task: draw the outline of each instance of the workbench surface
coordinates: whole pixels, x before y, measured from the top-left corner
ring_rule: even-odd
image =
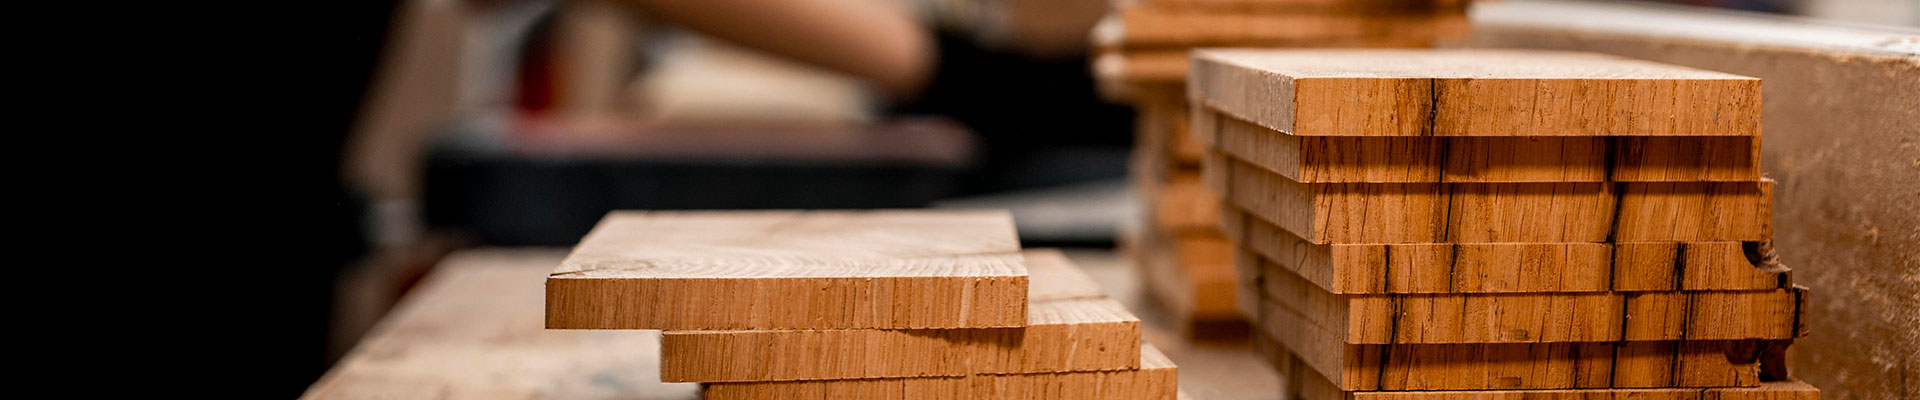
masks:
[[[697,385],[659,382],[659,332],[638,330],[545,330],[543,324],[543,281],[566,254],[563,249],[481,249],[460,252],[449,257],[302,397],[312,399],[353,398],[459,398],[466,399],[587,398],[697,399]],[[1180,389],[1195,399],[1279,399],[1280,378],[1242,344],[1193,345],[1177,336],[1167,316],[1143,297],[1134,270],[1110,250],[1068,250],[1066,254],[1112,294],[1142,318],[1144,339],[1162,349],[1179,366]]]

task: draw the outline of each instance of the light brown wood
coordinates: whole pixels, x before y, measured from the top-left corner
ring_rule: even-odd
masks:
[[[1612,167],[1610,180],[1623,182],[1756,181],[1762,178],[1760,158],[1761,141],[1759,136],[1732,136],[1728,137],[1610,137],[1608,152]]]
[[[1244,317],[1233,305],[1238,284],[1232,269],[1232,247],[1217,230],[1220,199],[1205,188],[1195,167],[1204,156],[1204,146],[1188,133],[1187,108],[1183,90],[1175,85],[1135,85],[1133,99],[1139,117],[1131,176],[1148,217],[1143,227],[1129,236],[1130,250],[1138,265],[1149,295],[1168,310],[1185,335],[1197,339],[1237,336],[1247,330]]]
[[[1335,333],[1303,321],[1303,317],[1267,302],[1263,308],[1261,329],[1256,329],[1256,341],[1265,341],[1263,351],[1283,350],[1300,358],[1306,368],[1332,382],[1337,389],[1351,391],[1642,388],[1688,387],[1751,387],[1759,384],[1760,346],[1751,341],[1649,342],[1410,344],[1383,345],[1340,344]],[[1653,370],[1668,371],[1683,370],[1685,374],[1649,373]],[[1635,376],[1627,380],[1616,376]]]
[[[1181,154],[1203,151],[1195,147],[1193,143],[1181,144],[1181,140],[1194,141],[1187,133],[1186,106],[1178,85],[1162,84],[1131,84],[1136,111],[1135,134],[1135,145],[1132,153],[1133,175],[1137,182],[1148,185],[1160,185],[1172,175],[1184,173],[1196,173],[1201,154]]]
[[[1286,134],[1210,110],[1196,114],[1194,129],[1217,129],[1214,133],[1196,132],[1197,137],[1218,137],[1219,147],[1236,158],[1295,181],[1312,183],[1365,182],[1526,182],[1759,181],[1758,137],[1368,137],[1304,136]]]
[[[1110,296],[1077,265],[1058,249],[1033,249],[1021,251],[1029,270],[1030,281],[1028,299],[1032,303],[1060,300],[1106,298]]]
[[[1792,287],[1791,271],[1785,266],[1749,258],[1749,252],[1758,252],[1759,243],[1723,242],[1532,243],[1313,244],[1260,219],[1249,217],[1235,209],[1222,218],[1242,234],[1238,242],[1261,258],[1334,294],[1619,292],[1783,289]]]
[[[1202,147],[1204,151],[1213,152],[1221,149],[1219,134],[1222,115],[1218,112],[1205,107],[1204,103],[1192,101],[1189,97],[1188,102],[1189,123],[1190,122],[1189,132]],[[1181,93],[1185,95],[1184,86]]]
[[[1155,198],[1148,211],[1152,213],[1158,229],[1173,233],[1194,234],[1218,234],[1217,222],[1219,218],[1221,199],[1206,188],[1197,174],[1182,173],[1173,175],[1164,187],[1149,188],[1158,192],[1151,195]]]
[[[1139,369],[1116,371],[1075,372],[1028,374],[978,375],[944,378],[910,378],[734,383],[716,383],[703,385],[702,398],[709,400],[744,399],[931,399],[1034,398],[1071,399],[1146,399],[1171,400],[1177,397],[1177,367],[1152,345],[1145,345],[1140,348]]]
[[[543,279],[567,254],[566,248],[482,249],[456,251],[433,270],[317,383],[304,398],[319,399],[387,399],[433,398],[443,395],[464,399],[578,398],[583,399],[698,400],[698,384],[658,382],[660,331],[600,330],[546,330],[543,321]],[[1252,354],[1236,346],[1190,346],[1171,331],[1166,319],[1142,313],[1144,337],[1182,365],[1194,364],[1200,367],[1183,372],[1182,389],[1204,395],[1201,399],[1263,400],[1279,390],[1278,379]],[[1098,249],[1075,249],[1066,253],[1089,275],[1132,310],[1143,311],[1137,281],[1126,259],[1110,251]]]
[[[1027,324],[1027,280],[1010,216],[1004,212],[964,211],[932,211],[808,212],[770,211],[762,212],[614,212],[604,219],[547,279],[546,320],[550,329],[664,329],[697,330],[762,329],[894,329],[1016,327]]]
[[[1606,399],[1625,400],[1629,399],[1638,400],[1820,400],[1820,390],[1800,381],[1765,382],[1756,387],[1742,388],[1716,388],[1694,389],[1663,388],[1643,389],[1593,389],[1522,391],[1516,390],[1490,391],[1366,392],[1352,393],[1349,398],[1356,400],[1601,400]]]
[[[545,330],[542,321],[542,280],[565,255],[565,250],[481,249],[456,252],[439,265],[355,346],[305,393],[302,399],[397,399],[444,398],[508,400],[534,398],[620,398],[662,400],[690,400],[697,397],[696,385],[658,382],[658,335],[650,331]]]
[[[662,337],[661,380],[669,382],[732,382],[846,379],[940,376],[964,376],[970,374],[1113,370],[1139,368],[1140,320],[1118,303],[1106,297],[1102,289],[1055,249],[1024,251],[1031,278],[1029,321],[1024,328],[873,330],[666,331]]]
[[[1805,288],[1750,291],[1419,294],[1393,295],[1338,295],[1320,288],[1273,263],[1264,263],[1259,278],[1266,301],[1300,316],[1299,320],[1262,320],[1261,324],[1290,324],[1309,323],[1324,328],[1345,344],[1418,344],[1586,342],[1777,339],[1792,339],[1803,335]]]
[[[1403,43],[1423,48],[1441,37],[1464,37],[1470,29],[1464,14],[1460,11],[1369,15],[1209,12],[1186,12],[1159,8],[1123,6],[1117,10],[1118,19],[1105,21],[1094,29],[1118,33],[1094,33],[1119,38],[1117,42],[1121,48],[1146,47],[1287,46],[1293,43],[1310,43],[1315,41],[1368,39],[1398,44]]]
[[[1240,161],[1228,172],[1231,183],[1226,197],[1234,206],[1316,244],[1339,243],[1427,243],[1667,241],[1757,241],[1770,239],[1771,180],[1756,182],[1670,183],[1300,183]]]
[[[1136,112],[1136,129],[1143,131],[1136,134],[1147,140],[1137,144],[1144,151],[1157,152],[1156,157],[1170,164],[1168,168],[1196,168],[1205,149],[1188,132],[1190,128],[1187,102],[1177,86],[1163,85],[1136,85],[1134,100]]]
[[[1242,246],[1236,246],[1236,252],[1234,256],[1234,271],[1236,275],[1235,300],[1235,309],[1250,318],[1259,316],[1260,303],[1264,297],[1261,293],[1264,286],[1262,279],[1264,263],[1260,256]]]
[[[1920,284],[1912,284],[1920,265],[1920,201],[1914,201],[1920,178],[1913,163],[1920,155],[1920,58],[1920,28],[1902,26],[1834,23],[1827,19],[1633,2],[1511,0],[1474,6],[1475,45],[1597,52],[1758,77],[1766,80],[1764,101],[1765,171],[1780,182],[1773,223],[1783,228],[1777,236],[1781,260],[1798,270],[1794,279],[1823,293],[1812,302],[1822,333],[1794,342],[1793,372],[1834,399],[1920,399],[1920,393],[1920,315]]]
[[[1093,56],[1091,67],[1098,93],[1103,100],[1116,103],[1131,103],[1138,95],[1138,85],[1184,85],[1187,72],[1187,51],[1183,49],[1167,50],[1100,51]]]
[[[1250,13],[1332,13],[1377,14],[1432,12],[1442,10],[1457,10],[1465,8],[1469,1],[1455,0],[1141,0],[1120,2],[1127,4],[1137,3],[1158,9]]]
[[[1188,48],[1208,47],[1355,48],[1430,48],[1439,42],[1460,37],[1465,27],[1458,11],[1395,13],[1383,14],[1385,18],[1352,15],[1334,16],[1319,14],[1259,13],[1255,14],[1173,11],[1159,9],[1148,13],[1170,14],[1171,18],[1163,16],[1147,18],[1156,23],[1192,23],[1224,18],[1244,23],[1257,23],[1275,16],[1294,21],[1319,19],[1321,23],[1309,27],[1283,28],[1269,27],[1251,28],[1241,27],[1239,31],[1227,30],[1222,27],[1204,28],[1196,30],[1213,37],[1213,43],[1181,43],[1171,35],[1187,35],[1194,32],[1172,32],[1168,29],[1190,29],[1183,27],[1159,27],[1153,30],[1157,36],[1147,43],[1140,43],[1139,32],[1128,32],[1126,16],[1121,13],[1109,13],[1090,32],[1092,48],[1096,55],[1117,54],[1160,54],[1177,53],[1184,62]],[[1364,28],[1381,29],[1384,23],[1414,20],[1417,26],[1392,28],[1403,33],[1411,33],[1411,29],[1427,29],[1427,34],[1338,36],[1300,36],[1314,29]]]
[[[1277,367],[1290,385],[1284,398],[1302,400],[1629,400],[1819,400],[1821,391],[1798,380],[1765,382],[1753,387],[1719,388],[1655,388],[1587,389],[1436,391],[1345,391],[1309,369],[1301,360],[1275,346],[1257,344],[1273,363],[1289,364],[1284,368]]]
[[[1595,54],[1504,50],[1203,50],[1195,52],[1190,89],[1209,107],[1273,130],[1301,136],[1755,136],[1759,130],[1760,82],[1755,78]]]
[[[1222,235],[1171,235],[1144,233],[1134,257],[1140,268],[1142,280],[1148,294],[1158,301],[1177,320],[1187,327],[1214,325],[1221,323],[1244,322],[1245,316],[1234,306],[1239,280],[1234,272],[1233,245]]]
[[[1695,240],[1770,240],[1772,236],[1772,180],[1757,183],[1629,183],[1619,185],[1620,202],[1612,236],[1619,241]]]
[[[1143,85],[1135,91],[1140,94],[1135,100],[1135,109],[1155,137],[1154,146],[1158,151],[1165,152],[1170,160],[1176,165],[1182,167],[1196,167],[1205,150],[1205,146],[1190,134],[1189,107],[1183,90],[1176,86],[1158,85]]]
[[[1206,156],[1202,158],[1201,179],[1204,187],[1222,201],[1223,206],[1227,205],[1225,197],[1231,190],[1231,182],[1230,171],[1236,162],[1229,156],[1220,151],[1210,149]]]

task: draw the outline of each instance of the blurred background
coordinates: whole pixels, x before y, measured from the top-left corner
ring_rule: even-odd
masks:
[[[292,265],[277,297],[286,331],[257,351],[279,377],[260,383],[269,395],[299,394],[352,345],[443,256],[458,249],[482,246],[568,246],[612,209],[895,208],[1012,208],[1027,246],[1112,247],[1120,224],[1138,212],[1128,199],[1127,166],[1135,119],[1131,107],[1102,101],[1089,70],[1088,32],[1108,9],[1108,0],[784,0],[683,2],[658,0],[400,0],[331,4],[315,11],[327,22],[301,26],[326,44],[300,48],[301,90],[269,100],[295,145],[279,156],[305,170],[298,237],[312,253]],[[1679,3],[1880,24],[1920,25],[1920,6],[1913,0],[1692,0]]]

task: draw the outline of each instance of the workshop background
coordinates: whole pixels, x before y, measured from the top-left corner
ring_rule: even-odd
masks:
[[[610,209],[911,208],[1004,208],[1013,210],[1025,245],[1111,249],[1122,224],[1136,211],[1126,196],[1134,114],[1128,106],[1101,100],[1089,67],[1088,32],[1108,8],[1107,0],[898,0],[885,5],[907,10],[927,33],[937,60],[921,89],[910,93],[663,24],[612,1],[401,0],[328,4],[308,11],[329,23],[302,25],[305,34],[331,38],[323,45],[303,48],[303,75],[283,97],[263,99],[250,111],[288,122],[271,128],[293,144],[280,154],[303,191],[285,204],[300,212],[287,221],[307,253],[282,269],[281,290],[270,300],[284,312],[263,316],[288,327],[256,350],[271,378],[258,382],[261,396],[297,396],[348,350],[445,255],[460,249],[488,246],[569,246]],[[1865,392],[1920,382],[1920,333],[1912,297],[1920,281],[1913,255],[1886,255],[1920,248],[1920,230],[1878,210],[1910,209],[1918,192],[1897,186],[1908,205],[1838,204],[1834,198],[1781,196],[1776,224],[1783,233],[1798,229],[1789,218],[1839,219],[1852,228],[1782,238],[1810,243],[1855,241],[1872,247],[1848,256],[1850,277],[1809,281],[1818,296],[1849,299],[1816,314],[1821,328],[1795,348],[1802,352],[1861,352],[1829,359],[1836,371],[1884,377],[1823,378],[1820,371],[1801,375],[1831,395],[1848,393],[1847,381],[1862,385],[1851,398],[1878,398]],[[1674,3],[1826,19],[1842,24],[1920,27],[1920,2],[1908,0],[1693,0]],[[1880,285],[1891,297],[1857,296],[1842,284]],[[1513,45],[1610,52],[1577,44],[1521,43]],[[1819,274],[1793,262],[1823,255],[1784,254],[1805,278]],[[1920,138],[1902,138],[1898,154],[1915,155]],[[1907,352],[1877,353],[1846,343],[1867,343]],[[1769,156],[1766,171],[1782,170],[1772,163],[1811,159]],[[1908,170],[1862,172],[1866,178],[1914,173]],[[1769,131],[1767,147],[1782,143]]]

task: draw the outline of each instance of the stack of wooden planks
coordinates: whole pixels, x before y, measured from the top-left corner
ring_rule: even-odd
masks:
[[[1429,47],[1439,39],[1463,36],[1467,30],[1465,0],[1121,0],[1092,33],[1097,53],[1093,67],[1106,97],[1131,102],[1136,108],[1136,144],[1132,172],[1144,213],[1137,225],[1130,224],[1124,243],[1139,267],[1150,294],[1179,320],[1190,338],[1245,337],[1245,317],[1232,306],[1237,284],[1232,268],[1232,247],[1213,223],[1218,219],[1218,194],[1207,191],[1201,182],[1199,171],[1205,148],[1184,132],[1190,124],[1184,87],[1188,76],[1188,53],[1192,48],[1222,46],[1290,47]]]
[[[1466,10],[1470,0],[1114,0],[1111,12],[1090,33],[1095,53],[1095,70],[1109,94],[1123,98],[1140,84],[1178,87],[1187,77],[1189,49],[1208,47],[1355,48],[1430,48],[1442,41],[1467,37],[1470,30]]]
[[[1759,79],[1594,54],[1503,50],[1198,50],[1188,91],[1194,100],[1191,133],[1207,148],[1203,182],[1224,195],[1219,225],[1237,248],[1236,268],[1244,280],[1238,307],[1255,318],[1255,347],[1288,377],[1293,399],[1628,398],[1815,399],[1819,391],[1787,378],[1782,356],[1789,342],[1806,334],[1806,292],[1771,255],[1771,181],[1759,173]]]
[[[1008,213],[979,211],[871,211],[867,212],[615,212],[603,220],[547,279],[546,322],[548,329],[660,329],[662,333],[661,381],[702,383],[705,399],[977,398],[1176,399],[1176,366],[1156,349],[1141,342],[1140,321],[1056,250],[1021,251]]]

